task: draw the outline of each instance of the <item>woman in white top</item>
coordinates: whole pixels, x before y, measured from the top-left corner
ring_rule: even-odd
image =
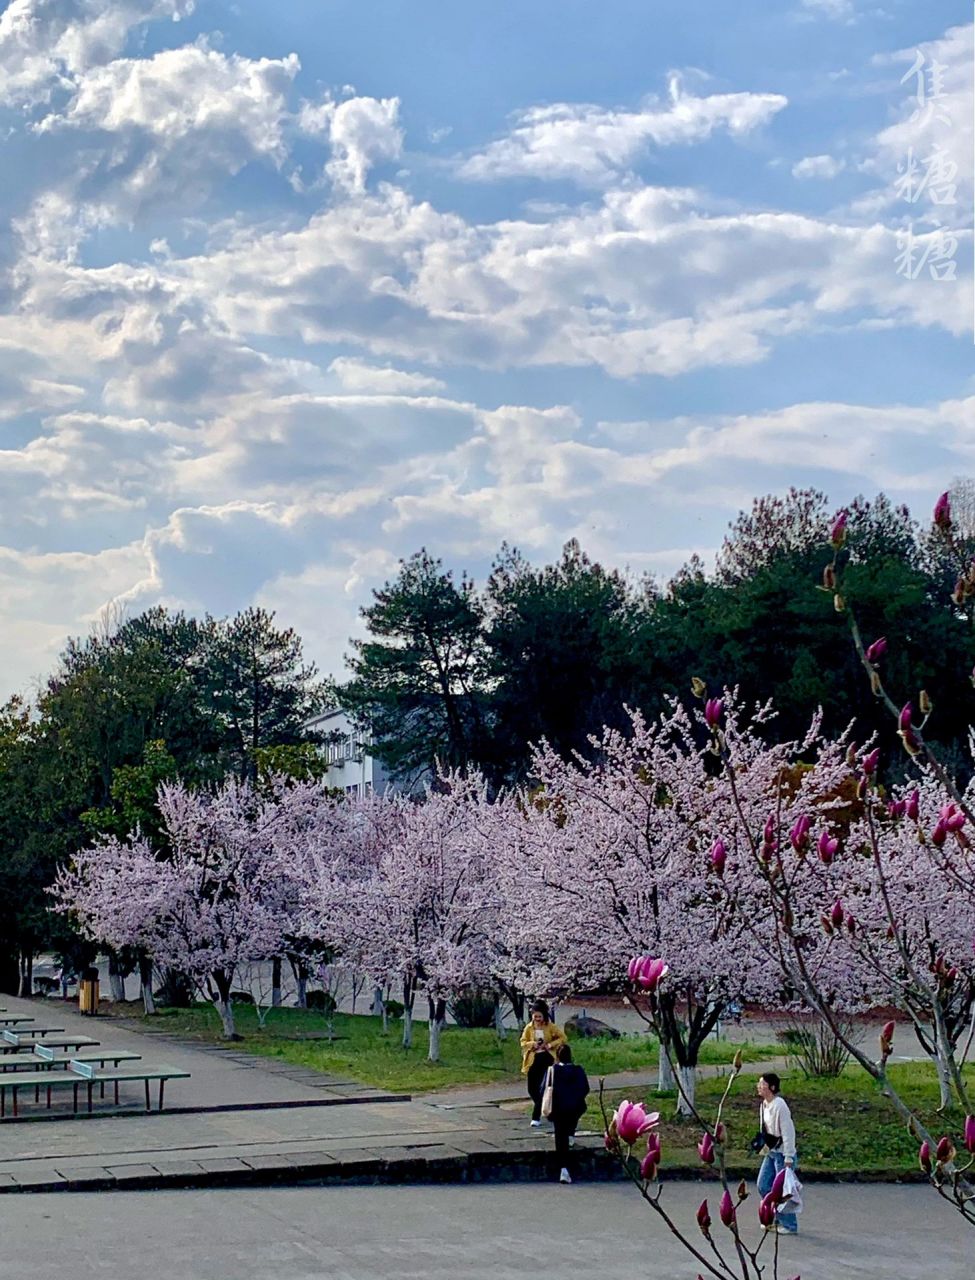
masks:
[[[789,1107],[781,1094],[781,1079],[775,1072],[769,1072],[760,1076],[756,1086],[760,1100],[760,1125],[763,1144],[766,1151],[758,1176],[758,1190],[763,1197],[770,1192],[777,1173],[785,1167],[796,1167],[796,1141],[795,1128]],[[797,1216],[793,1213],[779,1213],[776,1220],[778,1233],[783,1234],[796,1234],[798,1230]]]

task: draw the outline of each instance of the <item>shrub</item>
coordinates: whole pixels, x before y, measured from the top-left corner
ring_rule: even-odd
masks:
[[[387,1015],[391,1019],[398,1019],[402,1018],[405,1011],[405,1006],[400,1002],[394,999],[389,999],[384,1002]]]
[[[459,996],[449,1003],[448,1008],[451,1016],[459,1027],[468,1028],[488,1028],[494,1026],[494,997],[487,993],[473,991]]]
[[[334,1014],[337,1006],[335,998],[331,993],[321,989],[313,989],[306,992],[306,1007],[310,1010],[328,1015]]]
[[[230,992],[230,1000],[232,1004],[249,1005],[254,1005],[255,1001],[253,995],[249,992],[240,990]]]

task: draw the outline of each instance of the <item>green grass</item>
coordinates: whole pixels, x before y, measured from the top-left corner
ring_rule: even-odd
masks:
[[[783,1091],[795,1119],[801,1170],[834,1173],[915,1172],[918,1146],[869,1076],[859,1066],[850,1066],[836,1080],[806,1079],[798,1072],[783,1077]],[[925,1061],[892,1066],[890,1073],[892,1083],[937,1136],[950,1131],[959,1140],[964,1118],[956,1113],[950,1119],[936,1116],[938,1093],[934,1068]],[[758,1159],[746,1147],[758,1127],[755,1078],[743,1075],[734,1087],[724,1113],[729,1133],[729,1163],[735,1170],[754,1169]],[[630,1101],[643,1101],[662,1114],[660,1130],[664,1153],[663,1167],[701,1167],[695,1146],[701,1134],[698,1125],[675,1117],[676,1100],[648,1092],[639,1098],[629,1092]],[[698,1083],[696,1102],[702,1115],[712,1120],[725,1081],[704,1079]],[[597,1130],[603,1127],[597,1098],[592,1099],[583,1125]],[[625,1093],[614,1089],[604,1096],[610,1112]],[[975,1088],[975,1066],[965,1069],[970,1086]]]
[[[333,1020],[334,1040],[310,1039],[310,1035],[321,1036],[328,1026],[323,1015],[308,1011],[284,1008],[270,1011],[265,1028],[259,1028],[254,1007],[243,1005],[236,1008],[237,1027],[246,1050],[394,1091],[420,1093],[466,1085],[507,1084],[520,1080],[520,1051],[516,1031],[500,1042],[493,1030],[446,1028],[441,1036],[441,1062],[427,1062],[427,1031],[425,1023],[414,1023],[414,1044],[410,1050],[402,1049],[402,1022],[391,1022],[389,1033],[384,1035],[380,1017],[337,1014]],[[602,1038],[575,1042],[577,1059],[592,1077],[622,1071],[654,1069],[657,1062],[657,1041],[642,1033],[615,1040]],[[147,1030],[155,1029],[194,1040],[220,1042],[220,1022],[213,1007],[201,1004],[189,1009],[164,1009],[143,1023]],[[701,1061],[712,1063],[729,1063],[737,1047],[726,1041],[708,1041]],[[774,1046],[744,1045],[742,1054],[752,1061],[765,1060],[781,1051]],[[125,1012],[135,1015],[136,1009],[130,1005]]]

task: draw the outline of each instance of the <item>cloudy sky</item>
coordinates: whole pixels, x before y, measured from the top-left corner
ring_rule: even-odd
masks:
[[[156,602],[220,615],[258,601],[301,630],[323,669],[337,673],[361,603],[421,544],[482,575],[503,538],[542,561],[573,536],[604,561],[666,576],[694,551],[710,557],[734,513],[755,494],[813,483],[840,502],[882,488],[922,513],[953,477],[975,473],[972,250],[972,3],[964,0],[553,0],[13,0],[0,7],[0,548],[0,695],[32,687],[69,634],[85,633],[109,601],[135,612]]]

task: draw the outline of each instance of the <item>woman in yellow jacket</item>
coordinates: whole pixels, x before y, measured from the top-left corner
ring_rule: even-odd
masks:
[[[522,1052],[522,1074],[527,1075],[527,1088],[534,1105],[530,1127],[541,1127],[541,1108],[545,1077],[549,1066],[553,1064],[559,1047],[567,1043],[564,1033],[550,1018],[547,1004],[540,1000],[532,1006],[531,1019],[522,1032],[520,1041]]]

